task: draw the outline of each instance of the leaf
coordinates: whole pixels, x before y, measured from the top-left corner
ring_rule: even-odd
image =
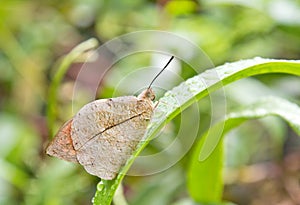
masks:
[[[242,123],[246,120],[251,119],[264,117],[270,115],[275,115],[280,117],[287,121],[287,122],[296,133],[300,136],[300,110],[298,106],[286,100],[276,97],[268,97],[262,99],[259,101],[250,105],[246,108],[242,109],[238,112],[235,112],[228,114],[225,120],[225,125],[224,129],[223,134],[225,134],[230,130],[238,125]],[[202,150],[200,154],[199,159],[201,161],[205,160],[210,154],[214,148],[209,145],[217,143],[211,141],[216,139],[211,138],[206,141],[205,145]],[[211,128],[214,129],[216,128]]]
[[[260,118],[271,115],[279,116],[285,120],[294,130],[300,136],[300,107],[286,100],[276,97],[266,97],[256,102],[226,116],[225,120],[218,123],[212,127],[206,132],[198,143],[194,151],[190,162],[188,174],[188,190],[193,199],[198,202],[221,202],[222,191],[223,187],[222,174],[222,158],[223,136],[231,130],[245,121],[251,119]],[[214,133],[220,129],[220,125],[223,130],[222,135],[215,135]],[[208,138],[208,132],[210,133]]]
[[[187,184],[188,189],[191,196],[195,201],[199,202],[208,203],[212,203],[221,202],[221,200],[223,189],[223,180],[222,176],[223,160],[223,144],[222,137],[217,143],[213,151],[205,161],[199,161],[199,155],[208,137],[207,133],[201,139],[198,143],[192,155],[188,171]],[[219,134],[213,134],[209,136],[219,136]],[[219,128],[209,130],[213,132]],[[217,125],[223,125],[219,124]]]
[[[153,117],[152,122],[145,137],[146,141],[141,141],[136,151],[115,179],[110,181],[106,181],[102,180],[103,186],[101,190],[97,190],[95,194],[94,201],[94,205],[107,205],[111,203],[114,193],[132,164],[134,160],[141,152],[149,142],[159,131],[163,126],[183,110],[185,109],[211,92],[216,90],[227,84],[240,79],[259,74],[274,73],[284,73],[296,75],[300,76],[300,61],[279,60],[265,59],[256,57],[256,58],[248,60],[244,60],[233,63],[228,63],[226,64],[207,71],[191,78],[166,93],[159,101],[160,101]]]

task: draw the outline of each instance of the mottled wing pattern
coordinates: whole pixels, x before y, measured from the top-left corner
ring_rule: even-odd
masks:
[[[96,175],[103,179],[113,179],[116,175],[120,169],[125,163],[135,149],[137,144],[141,140],[145,133],[149,120],[145,119],[143,115],[132,118],[132,119],[106,130],[90,141],[87,144],[77,151],[77,156],[79,161],[90,174]]]
[[[125,163],[128,158],[132,153],[138,143],[144,135],[153,111],[153,104],[151,100],[147,99],[138,99],[133,96],[127,96],[110,99],[94,101],[86,105],[74,116],[72,126],[72,139],[79,163],[83,165],[86,170],[90,173],[104,179],[113,179],[119,170]]]
[[[57,134],[52,141],[48,146],[46,150],[46,153],[52,156],[54,156],[64,160],[72,162],[77,162],[78,164],[78,161],[76,157],[76,152],[73,146],[73,144],[71,136],[71,132],[72,118],[71,120],[67,121],[60,129]]]
[[[106,129],[116,125],[138,114],[141,111],[134,109],[137,102],[136,97],[132,96],[127,96],[110,99],[103,99],[94,101],[83,106],[73,118],[71,134],[74,143],[73,143],[75,150],[79,149],[98,134],[102,132]]]

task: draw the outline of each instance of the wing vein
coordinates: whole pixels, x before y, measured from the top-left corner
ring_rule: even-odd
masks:
[[[101,131],[93,136],[80,147],[77,150],[77,151],[84,147],[87,144],[94,139],[99,135],[112,128],[119,125],[124,123],[130,120],[140,116],[145,113],[147,112],[142,112],[127,119],[114,125],[110,126],[106,128],[104,129],[106,130]]]

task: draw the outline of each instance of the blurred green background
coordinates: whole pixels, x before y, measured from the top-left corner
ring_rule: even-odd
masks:
[[[168,31],[182,36],[195,43],[205,51],[216,66],[227,62],[259,56],[268,58],[293,59],[300,59],[300,0],[263,0],[249,1],[201,0],[197,1],[181,0],[143,0],[139,1],[63,0],[1,0],[0,5],[0,192],[0,204],[32,204],[90,204],[99,179],[89,175],[79,166],[46,156],[44,150],[49,140],[46,116],[48,89],[55,71],[62,57],[79,43],[92,37],[97,38],[101,44],[124,33],[150,29]],[[247,122],[230,134],[225,141],[227,145],[224,199],[240,204],[300,204],[299,172],[300,168],[300,143],[295,134],[277,117]],[[145,177],[127,177],[124,182],[125,194],[130,204],[142,205],[167,204],[192,204],[188,196],[185,185],[185,175],[186,165],[189,154],[173,167],[161,173]],[[272,74],[239,81],[226,87],[228,109],[251,102],[264,95],[275,95],[284,97],[300,104],[300,78],[285,75]],[[73,115],[71,107],[72,91],[80,63],[75,63],[69,69],[60,88],[58,95],[58,118],[56,124],[56,128]],[[129,73],[133,69],[151,64],[151,56],[143,56],[122,61],[118,67]],[[119,78],[113,72],[106,75],[107,81],[99,86],[99,97],[109,97],[115,94],[112,81],[118,82]],[[201,102],[201,124],[200,128],[203,132],[209,123],[209,115],[210,103],[208,98]],[[181,121],[179,117],[169,124],[166,135],[175,136]],[[182,63],[178,73],[186,79],[195,74]],[[124,88],[118,95],[131,94],[130,89]],[[152,143],[148,148],[149,152],[156,147],[158,143]]]

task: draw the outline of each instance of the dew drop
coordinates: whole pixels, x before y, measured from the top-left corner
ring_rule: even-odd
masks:
[[[102,181],[100,181],[97,185],[97,191],[102,191],[104,189],[104,185]]]

